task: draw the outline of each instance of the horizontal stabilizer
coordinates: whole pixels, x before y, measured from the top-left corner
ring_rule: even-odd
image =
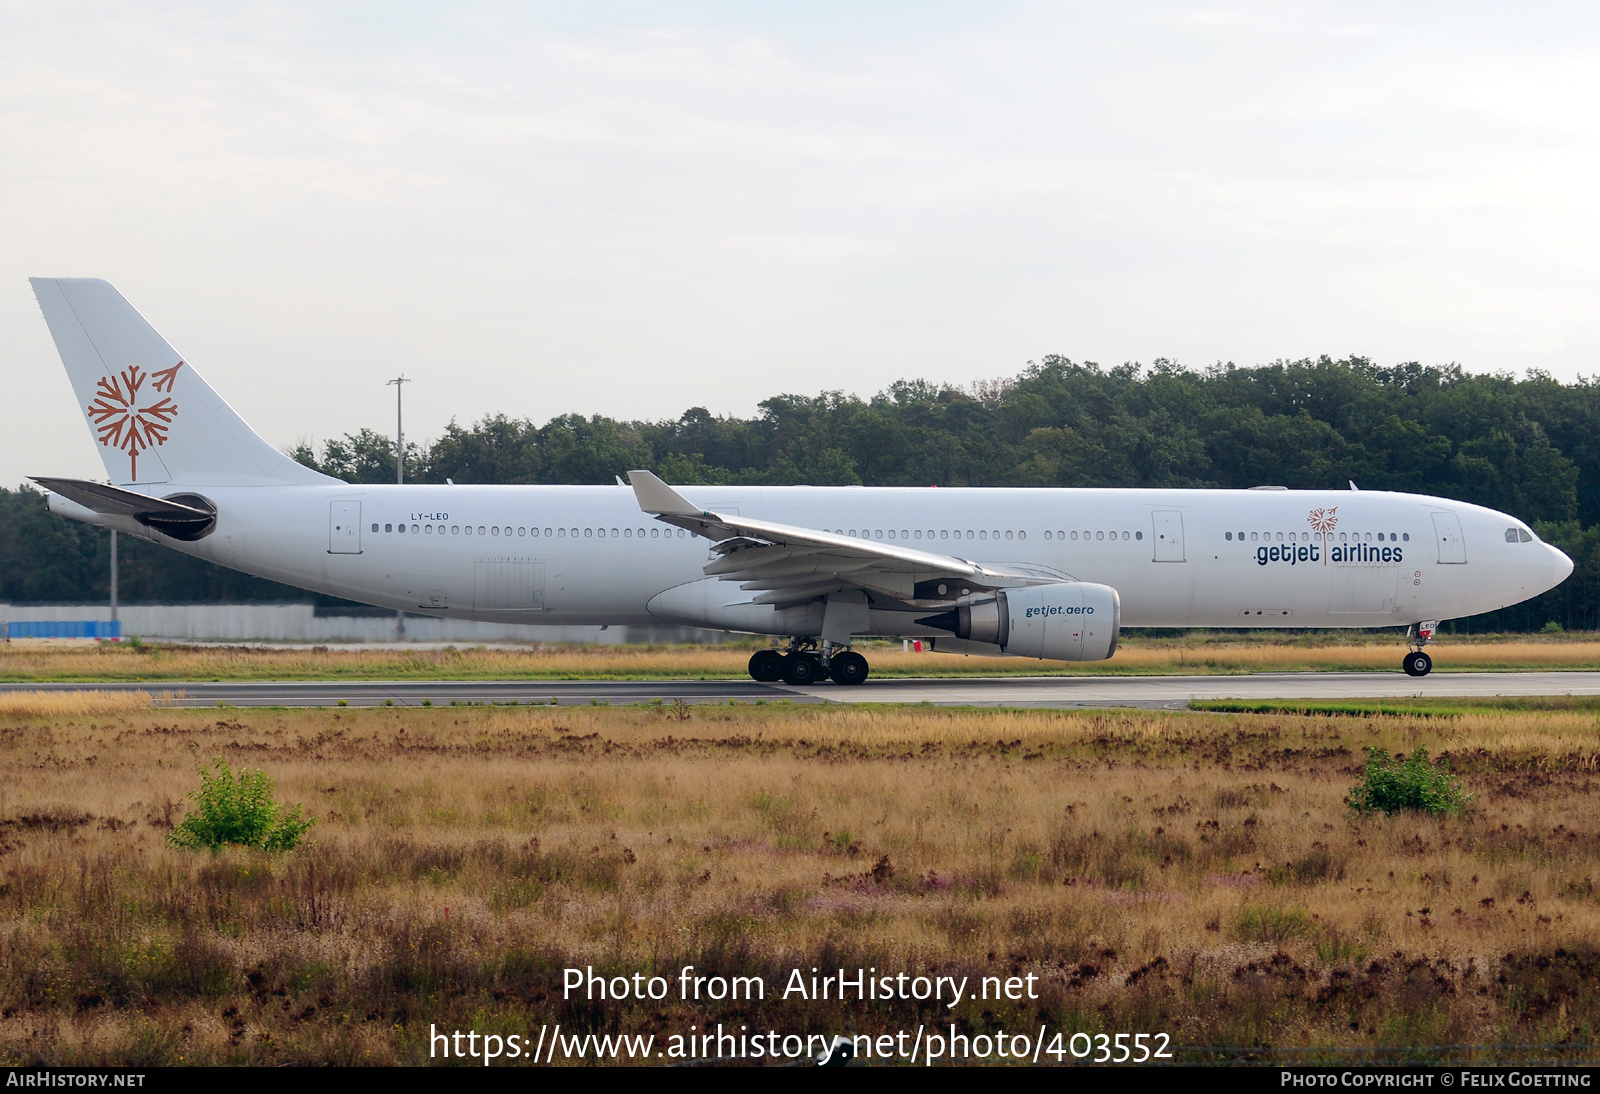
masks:
[[[182,520],[206,521],[214,515],[205,510],[115,487],[85,480],[38,477],[33,477],[32,481],[97,513],[135,518],[164,517]]]

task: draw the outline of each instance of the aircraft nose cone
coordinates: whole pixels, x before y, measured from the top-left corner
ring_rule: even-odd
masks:
[[[1552,561],[1553,568],[1554,584],[1558,585],[1568,577],[1574,571],[1574,564],[1570,557],[1559,549],[1547,544],[1547,548],[1553,556]]]

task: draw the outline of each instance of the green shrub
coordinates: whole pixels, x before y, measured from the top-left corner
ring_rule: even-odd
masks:
[[[220,757],[214,761],[215,771],[200,766],[201,787],[190,795],[196,807],[166,837],[172,845],[187,849],[218,848],[228,844],[273,851],[290,850],[297,846],[306,832],[315,822],[314,818],[301,819],[301,808],[298,804],[286,815],[273,799],[274,788],[271,780],[263,771],[246,769],[234,774]]]
[[[1311,933],[1316,929],[1305,912],[1299,909],[1264,906],[1244,906],[1236,915],[1234,925],[1235,934],[1244,940],[1269,943],[1279,943]]]
[[[1458,785],[1456,776],[1450,774],[1447,762],[1441,759],[1437,764],[1429,764],[1426,751],[1418,747],[1408,759],[1391,758],[1385,749],[1369,749],[1364,781],[1351,789],[1346,800],[1352,809],[1363,815],[1378,811],[1391,815],[1404,810],[1412,810],[1435,814],[1446,814],[1460,811],[1472,799]]]

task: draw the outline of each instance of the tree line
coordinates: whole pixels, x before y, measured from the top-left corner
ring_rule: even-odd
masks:
[[[1525,604],[1457,624],[1474,630],[1597,629],[1600,604],[1600,384],[1585,379],[1563,384],[1545,373],[1473,375],[1455,366],[1379,365],[1358,356],[1191,370],[1166,360],[1108,368],[1050,355],[1011,378],[962,387],[906,379],[867,399],[838,392],[773,396],[751,418],[719,417],[695,406],[674,420],[623,421],[603,416],[561,415],[541,424],[499,413],[465,427],[453,422],[439,438],[405,451],[407,482],[609,484],[632,468],[651,468],[670,483],[910,486],[1290,487],[1401,490],[1468,501],[1513,513],[1573,556],[1578,569],[1562,587]],[[0,495],[0,593],[11,600],[97,600],[106,596],[105,533],[44,514],[40,495],[27,489]],[[128,601],[306,599],[306,593],[225,571],[125,537],[122,589]],[[298,461],[352,483],[394,482],[394,439],[364,430],[291,452]]]

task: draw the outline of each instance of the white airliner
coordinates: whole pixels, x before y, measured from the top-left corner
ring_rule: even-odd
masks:
[[[1122,627],[1409,628],[1405,672],[1425,676],[1432,663],[1424,648],[1439,620],[1494,610],[1543,593],[1569,576],[1573,562],[1513,517],[1478,506],[1432,497],[1376,491],[855,488],[685,486],[682,495],[646,470],[612,486],[350,485],[299,465],[259,437],[108,283],[93,279],[33,279],[32,285],[105,464],[109,483],[42,477],[52,512],[143,538],[245,573],[356,601],[433,616],[532,624],[682,625],[780,637],[789,646],[755,653],[749,671],[758,680],[862,682],[869,664],[851,645],[864,636],[930,638],[938,650],[1076,661],[1108,659]]]

